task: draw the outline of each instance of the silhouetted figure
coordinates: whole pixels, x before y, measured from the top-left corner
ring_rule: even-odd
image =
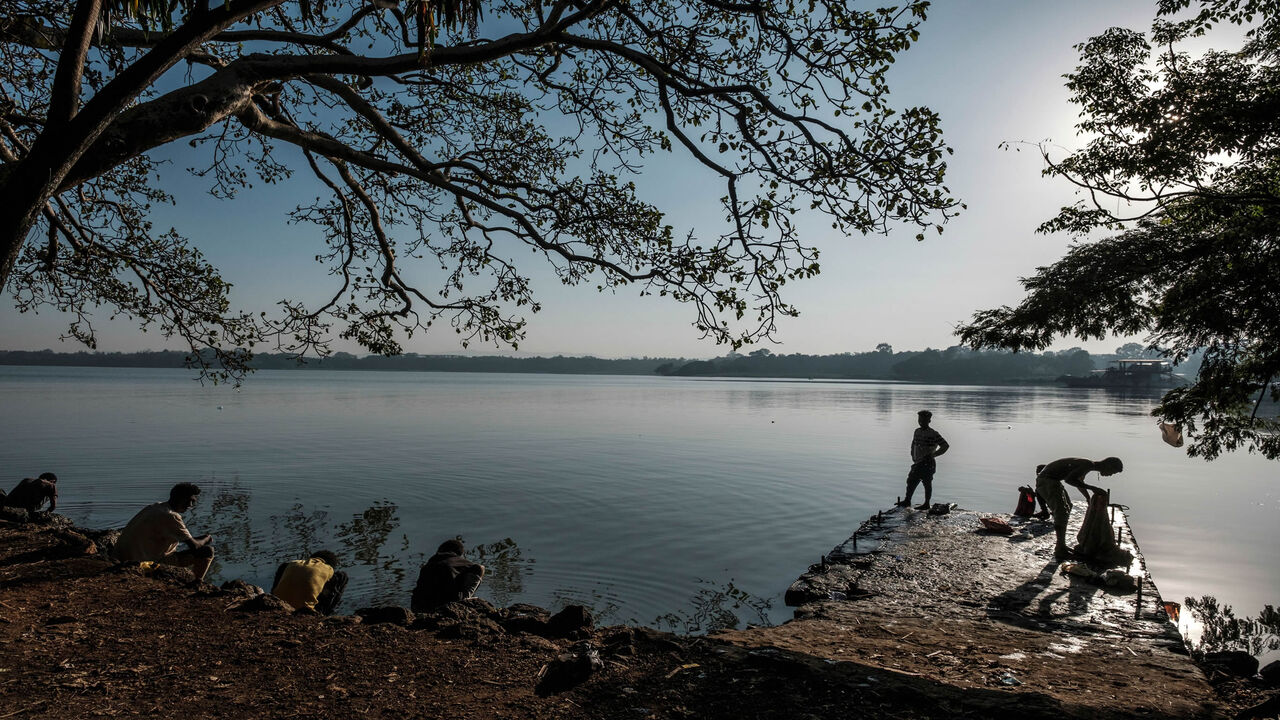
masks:
[[[416,612],[429,611],[451,602],[469,599],[478,587],[485,573],[485,567],[464,557],[465,548],[459,540],[454,539],[443,542],[435,553],[421,569],[411,600],[411,609]]]
[[[1065,540],[1066,530],[1071,509],[1071,503],[1065,485],[1076,487],[1084,495],[1086,502],[1090,501],[1090,492],[1105,492],[1100,488],[1086,484],[1083,479],[1090,472],[1097,471],[1102,476],[1109,476],[1124,470],[1120,458],[1109,457],[1099,461],[1093,461],[1081,458],[1061,458],[1043,466],[1036,478],[1036,491],[1051,512],[1056,532],[1055,559],[1061,561],[1070,555]]]
[[[1046,520],[1050,518],[1052,513],[1048,506],[1044,497],[1039,492],[1035,492],[1035,497],[1039,504],[1041,510],[1033,515],[1036,519],[1042,520]],[[1041,464],[1036,466],[1035,473],[1037,478],[1047,465]]]
[[[132,518],[122,531],[115,547],[116,557],[127,562],[153,562],[189,568],[195,576],[197,582],[202,581],[214,557],[211,534],[193,538],[186,527],[181,514],[195,505],[200,490],[194,483],[180,483],[172,487],[168,501],[154,503],[144,508]],[[188,548],[177,551],[179,543],[185,544]]]
[[[271,593],[297,610],[308,609],[323,615],[331,615],[339,604],[349,579],[345,572],[337,570],[338,562],[337,556],[332,551],[322,550],[311,554],[309,559],[281,563],[275,575]]]
[[[44,472],[36,478],[25,478],[7,495],[0,491],[0,506],[21,509],[33,514],[37,512],[47,499],[49,504],[48,511],[53,513],[56,509],[58,496],[57,489],[57,476],[51,472]]]
[[[927,410],[922,410],[917,413],[919,426],[914,432],[910,448],[912,464],[907,478],[905,496],[897,505],[901,507],[910,507],[912,497],[917,485],[923,485],[925,493],[924,503],[916,508],[926,510],[931,506],[932,480],[936,471],[936,457],[945,453],[949,448],[947,441],[935,430],[930,427],[932,413]]]

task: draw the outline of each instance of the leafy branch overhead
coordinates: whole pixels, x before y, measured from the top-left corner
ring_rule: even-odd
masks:
[[[1029,294],[1019,305],[980,312],[958,332],[967,344],[1020,350],[1039,349],[1068,334],[1084,339],[1145,333],[1150,346],[1178,362],[1197,352],[1204,358],[1193,384],[1168,391],[1153,414],[1183,426],[1193,439],[1188,453],[1212,458],[1229,449],[1244,448],[1280,459],[1280,424],[1275,403],[1280,400],[1280,282],[1280,84],[1280,21],[1275,4],[1243,0],[1206,0],[1191,14],[1188,0],[1161,0],[1159,18],[1149,36],[1116,27],[1078,46],[1082,61],[1066,82],[1082,114],[1078,127],[1088,144],[1063,160],[1044,152],[1046,174],[1066,179],[1079,188],[1081,200],[1042,225],[1042,232],[1069,232],[1080,238],[1064,258],[1022,281]],[[1187,40],[1229,22],[1248,27],[1243,48],[1192,56],[1178,49]]]
[[[958,207],[943,185],[946,153],[936,114],[923,107],[892,108],[885,76],[894,58],[916,40],[928,3],[860,9],[842,0],[727,2],[720,0],[492,0],[239,0],[212,7],[206,2],[0,0],[0,52],[9,71],[0,81],[0,185],[8,201],[0,210],[0,281],[23,311],[54,307],[71,316],[70,334],[91,346],[97,341],[90,310],[99,305],[188,340],[194,353],[211,346],[225,371],[241,372],[246,351],[265,342],[295,353],[325,352],[335,333],[378,353],[398,353],[403,337],[444,325],[462,338],[515,346],[525,332],[522,314],[540,309],[531,282],[534,263],[551,267],[562,282],[666,296],[691,305],[697,330],[733,347],[771,335],[778,317],[796,312],[781,296],[784,285],[819,272],[817,242],[798,230],[799,213],[820,213],[837,233],[879,232],[898,222],[938,229]],[[168,145],[182,141],[204,150],[212,194],[229,199],[255,180],[270,185],[303,172],[321,189],[320,198],[287,211],[288,219],[316,227],[317,257],[334,281],[319,301],[285,298],[276,314],[235,312],[226,281],[180,229],[162,232],[151,226],[149,207],[174,200],[156,177]],[[718,178],[724,225],[677,230],[633,183],[653,157]]]

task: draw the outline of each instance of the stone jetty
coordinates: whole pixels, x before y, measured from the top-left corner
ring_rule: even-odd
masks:
[[[1188,656],[1177,627],[1169,619],[1122,508],[1112,507],[1111,523],[1121,546],[1134,556],[1123,577],[1113,572],[1110,586],[1083,564],[1074,568],[1053,559],[1054,531],[1050,522],[936,506],[932,512],[896,508],[875,514],[791,585],[785,601],[797,607],[796,619],[780,626],[721,635],[726,638],[824,657],[829,662],[882,669],[928,683],[942,702],[952,702],[957,710],[1002,712],[1018,708],[1038,713],[1085,717],[1220,717],[1223,711],[1201,671]],[[1012,535],[985,529],[983,517],[1004,519],[1012,528]],[[1086,507],[1076,504],[1068,537],[1074,537]],[[866,683],[873,688],[884,680],[869,676]]]

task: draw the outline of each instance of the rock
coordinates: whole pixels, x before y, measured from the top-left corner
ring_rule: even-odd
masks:
[[[629,628],[624,627],[607,634],[603,639],[605,653],[606,652],[611,655],[635,655],[635,633]]]
[[[1261,669],[1259,673],[1263,680],[1272,685],[1280,685],[1280,660],[1276,660]]]
[[[249,598],[265,593],[264,589],[246,582],[241,579],[235,579],[224,582],[219,588],[221,592],[227,595]]]
[[[441,623],[438,633],[439,637],[450,639],[476,639],[483,635],[504,634],[504,629],[491,619],[480,617],[468,622],[461,622]]]
[[[404,626],[408,626],[414,624],[415,614],[407,608],[399,606],[383,606],[357,609],[356,613],[365,624],[374,624],[389,623]]]
[[[527,633],[529,634],[548,635],[547,622],[549,615],[546,610],[539,607],[525,604],[515,604],[503,611],[500,621],[502,626],[508,633],[517,634]]]
[[[268,593],[264,593],[245,599],[231,609],[242,612],[279,612],[292,613],[294,609],[289,604],[277,597]]]
[[[586,681],[594,673],[603,668],[603,662],[597,650],[588,643],[583,643],[571,649],[570,653],[562,655],[546,666],[535,689],[535,693],[543,697],[568,690]]]
[[[1280,695],[1273,695],[1272,697],[1254,706],[1241,711],[1235,716],[1239,720],[1251,720],[1269,718],[1275,718],[1280,710]]]
[[[1248,653],[1241,651],[1223,651],[1203,654],[1202,663],[1210,667],[1226,674],[1238,677],[1247,678],[1257,674],[1259,663],[1255,657]]]
[[[590,610],[581,605],[569,605],[551,617],[546,623],[547,631],[554,636],[561,637],[573,637],[580,633],[589,633],[593,626],[593,618]]]

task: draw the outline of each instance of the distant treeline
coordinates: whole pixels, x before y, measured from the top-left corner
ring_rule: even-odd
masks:
[[[349,353],[341,352],[322,359],[310,358],[302,362],[287,354],[256,354],[249,365],[255,369],[421,371],[577,374],[610,374],[653,375],[656,367],[664,363],[685,361],[671,358],[605,359],[590,357],[532,357],[421,355],[411,353],[390,357],[376,356],[358,357]],[[35,351],[0,351],[0,365],[184,368],[189,366],[189,353],[178,351],[149,351],[130,353],[58,353],[51,350]]]
[[[255,355],[250,365],[256,369],[302,369],[576,374],[661,375],[679,377],[724,377],[888,380],[964,384],[1050,383],[1062,375],[1086,375],[1118,357],[1138,357],[1142,347],[1128,344],[1117,354],[1092,355],[1082,349],[1037,353],[1013,353],[1005,351],[975,351],[959,346],[938,350],[896,352],[883,343],[875,351],[829,355],[776,354],[765,348],[746,354],[733,353],[711,360],[660,358],[604,359],[592,357],[527,357],[431,355],[407,354],[391,357],[375,356],[359,357],[342,351],[324,359],[309,359],[302,363],[286,353]],[[188,354],[180,351],[152,351],[132,353],[60,353],[45,351],[0,351],[0,365],[30,365],[173,368],[189,367]],[[1194,373],[1195,364],[1185,364],[1177,369],[1187,375]]]
[[[995,351],[972,351],[962,347],[934,350],[895,352],[885,344],[876,351],[819,356],[796,354],[783,356],[762,348],[745,355],[733,354],[712,360],[664,364],[656,369],[659,374],[677,376],[766,377],[793,377],[839,379],[871,379],[972,384],[1048,383],[1063,375],[1086,375],[1095,369],[1094,358],[1086,351],[1077,349],[1039,354]]]

